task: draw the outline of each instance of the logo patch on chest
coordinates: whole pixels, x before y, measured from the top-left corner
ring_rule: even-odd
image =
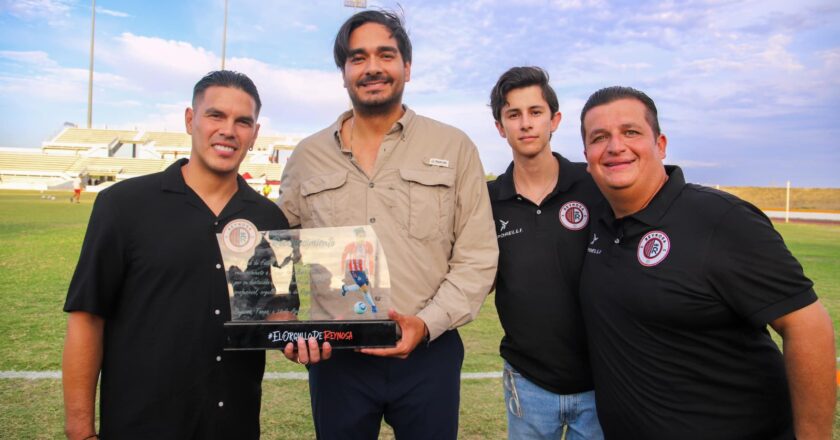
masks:
[[[644,235],[640,241],[637,250],[637,257],[639,262],[644,266],[649,267],[657,265],[665,259],[669,253],[671,244],[668,236],[663,231],[652,231]]]
[[[563,204],[559,211],[559,219],[562,225],[566,228],[573,231],[581,230],[587,226],[589,217],[588,209],[583,203],[575,201],[571,201]]]
[[[234,252],[243,253],[251,251],[257,245],[258,231],[256,226],[248,220],[242,219],[237,219],[228,223],[224,228],[222,232],[222,237],[225,245]]]
[[[520,226],[519,228],[515,227],[508,228],[509,220],[498,219],[499,225],[497,236],[498,239],[515,235],[522,233],[523,230]]]

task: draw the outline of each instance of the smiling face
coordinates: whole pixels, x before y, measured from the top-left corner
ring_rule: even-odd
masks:
[[[195,108],[187,108],[185,115],[186,130],[192,137],[192,146],[190,166],[196,166],[197,170],[223,176],[235,176],[242,161],[256,140],[259,129],[254,99],[244,91],[234,87],[212,86],[205,90],[202,96],[196,98]]]
[[[646,118],[646,108],[643,103],[635,99],[619,99],[609,103],[593,107],[584,115],[584,152],[588,164],[587,168],[600,189],[608,199],[619,197],[625,200],[649,200],[658,189],[665,178],[665,170],[662,162],[666,154],[667,139],[661,133],[657,137]]]
[[[404,85],[410,78],[410,63],[405,63],[400,53],[396,41],[386,27],[377,23],[366,23],[353,30],[349,40],[349,49],[343,72],[344,85],[347,89],[355,111],[366,114],[383,114],[395,110],[401,105]]]
[[[506,138],[513,151],[514,157],[533,158],[542,153],[550,153],[549,141],[552,133],[556,130],[561,120],[561,114],[558,112],[552,115],[548,104],[543,96],[542,91],[538,85],[533,85],[510,90],[505,97],[505,104],[501,110],[500,121],[496,121],[496,126],[501,136]]]

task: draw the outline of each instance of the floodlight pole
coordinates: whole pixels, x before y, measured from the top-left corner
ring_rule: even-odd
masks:
[[[88,94],[87,119],[87,128],[90,129],[92,124],[92,90],[93,80],[94,58],[94,46],[95,24],[95,0],[92,0],[92,11],[91,30],[90,53],[89,71]]]
[[[227,20],[228,18],[228,0],[225,0],[224,20],[223,33],[222,49],[221,60],[221,70],[225,70],[226,45]]]

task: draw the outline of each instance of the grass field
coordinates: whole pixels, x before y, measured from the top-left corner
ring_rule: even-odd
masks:
[[[60,369],[60,357],[66,318],[61,310],[69,281],[78,256],[91,206],[91,195],[85,195],[81,205],[69,204],[69,193],[56,193],[56,200],[44,200],[36,192],[0,192],[0,342],[0,370],[53,371]],[[47,439],[62,438],[63,411],[61,401],[60,380],[0,379],[0,438]],[[837,268],[840,257],[840,225],[778,224],[778,229],[784,236],[791,250],[801,261],[838,328],[840,316],[840,273]],[[264,439],[313,439],[306,381],[272,380],[264,383],[263,422]],[[461,439],[493,439],[505,437],[505,412],[500,381],[496,379],[462,381]],[[478,320],[461,330],[467,351],[463,372],[499,371],[502,367],[497,348],[501,330],[491,296],[486,303]],[[303,371],[302,367],[287,362],[276,353],[270,353],[267,371]],[[391,438],[387,427],[382,437]],[[840,425],[835,417],[835,432]]]

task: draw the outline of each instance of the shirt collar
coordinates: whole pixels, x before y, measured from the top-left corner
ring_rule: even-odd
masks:
[[[551,153],[559,163],[559,177],[554,189],[546,196],[546,200],[550,199],[556,194],[562,191],[567,191],[576,183],[586,177],[587,172],[582,168],[574,167],[570,161],[555,151]],[[506,171],[497,178],[498,184],[498,191],[494,200],[502,200],[511,199],[517,196],[513,178],[513,173],[514,163],[511,162]]]
[[[653,225],[658,224],[661,218],[665,215],[672,204],[679,195],[686,184],[682,170],[678,166],[666,165],[665,169],[668,179],[645,208],[638,212],[628,216],[648,225]],[[605,208],[602,214],[602,218],[606,224],[610,224],[616,220],[612,209],[605,202]]]
[[[332,132],[338,148],[344,152],[349,152],[349,148],[345,148],[342,144],[340,133],[341,128],[344,122],[354,115],[352,109],[344,112],[339,115],[338,119],[334,122],[330,128]],[[404,114],[394,124],[385,135],[389,135],[403,131],[412,123],[416,113],[405,105],[403,105]]]
[[[662,187],[646,207],[631,216],[638,220],[649,225],[657,224],[666,213],[685,185],[685,181],[683,173],[679,167],[667,165],[665,169],[668,179]]]
[[[180,193],[182,194],[187,193],[187,187],[182,174],[181,168],[188,163],[189,159],[185,158],[177,160],[163,171],[161,189],[164,191]]]
[[[183,177],[181,168],[190,161],[186,158],[177,160],[163,171],[162,178],[161,189],[164,191],[184,194],[188,193],[188,187]],[[244,180],[241,175],[237,174],[237,184],[238,188],[233,197],[252,202],[257,200],[258,193],[251,191],[245,191],[244,189],[249,187],[248,183]]]

